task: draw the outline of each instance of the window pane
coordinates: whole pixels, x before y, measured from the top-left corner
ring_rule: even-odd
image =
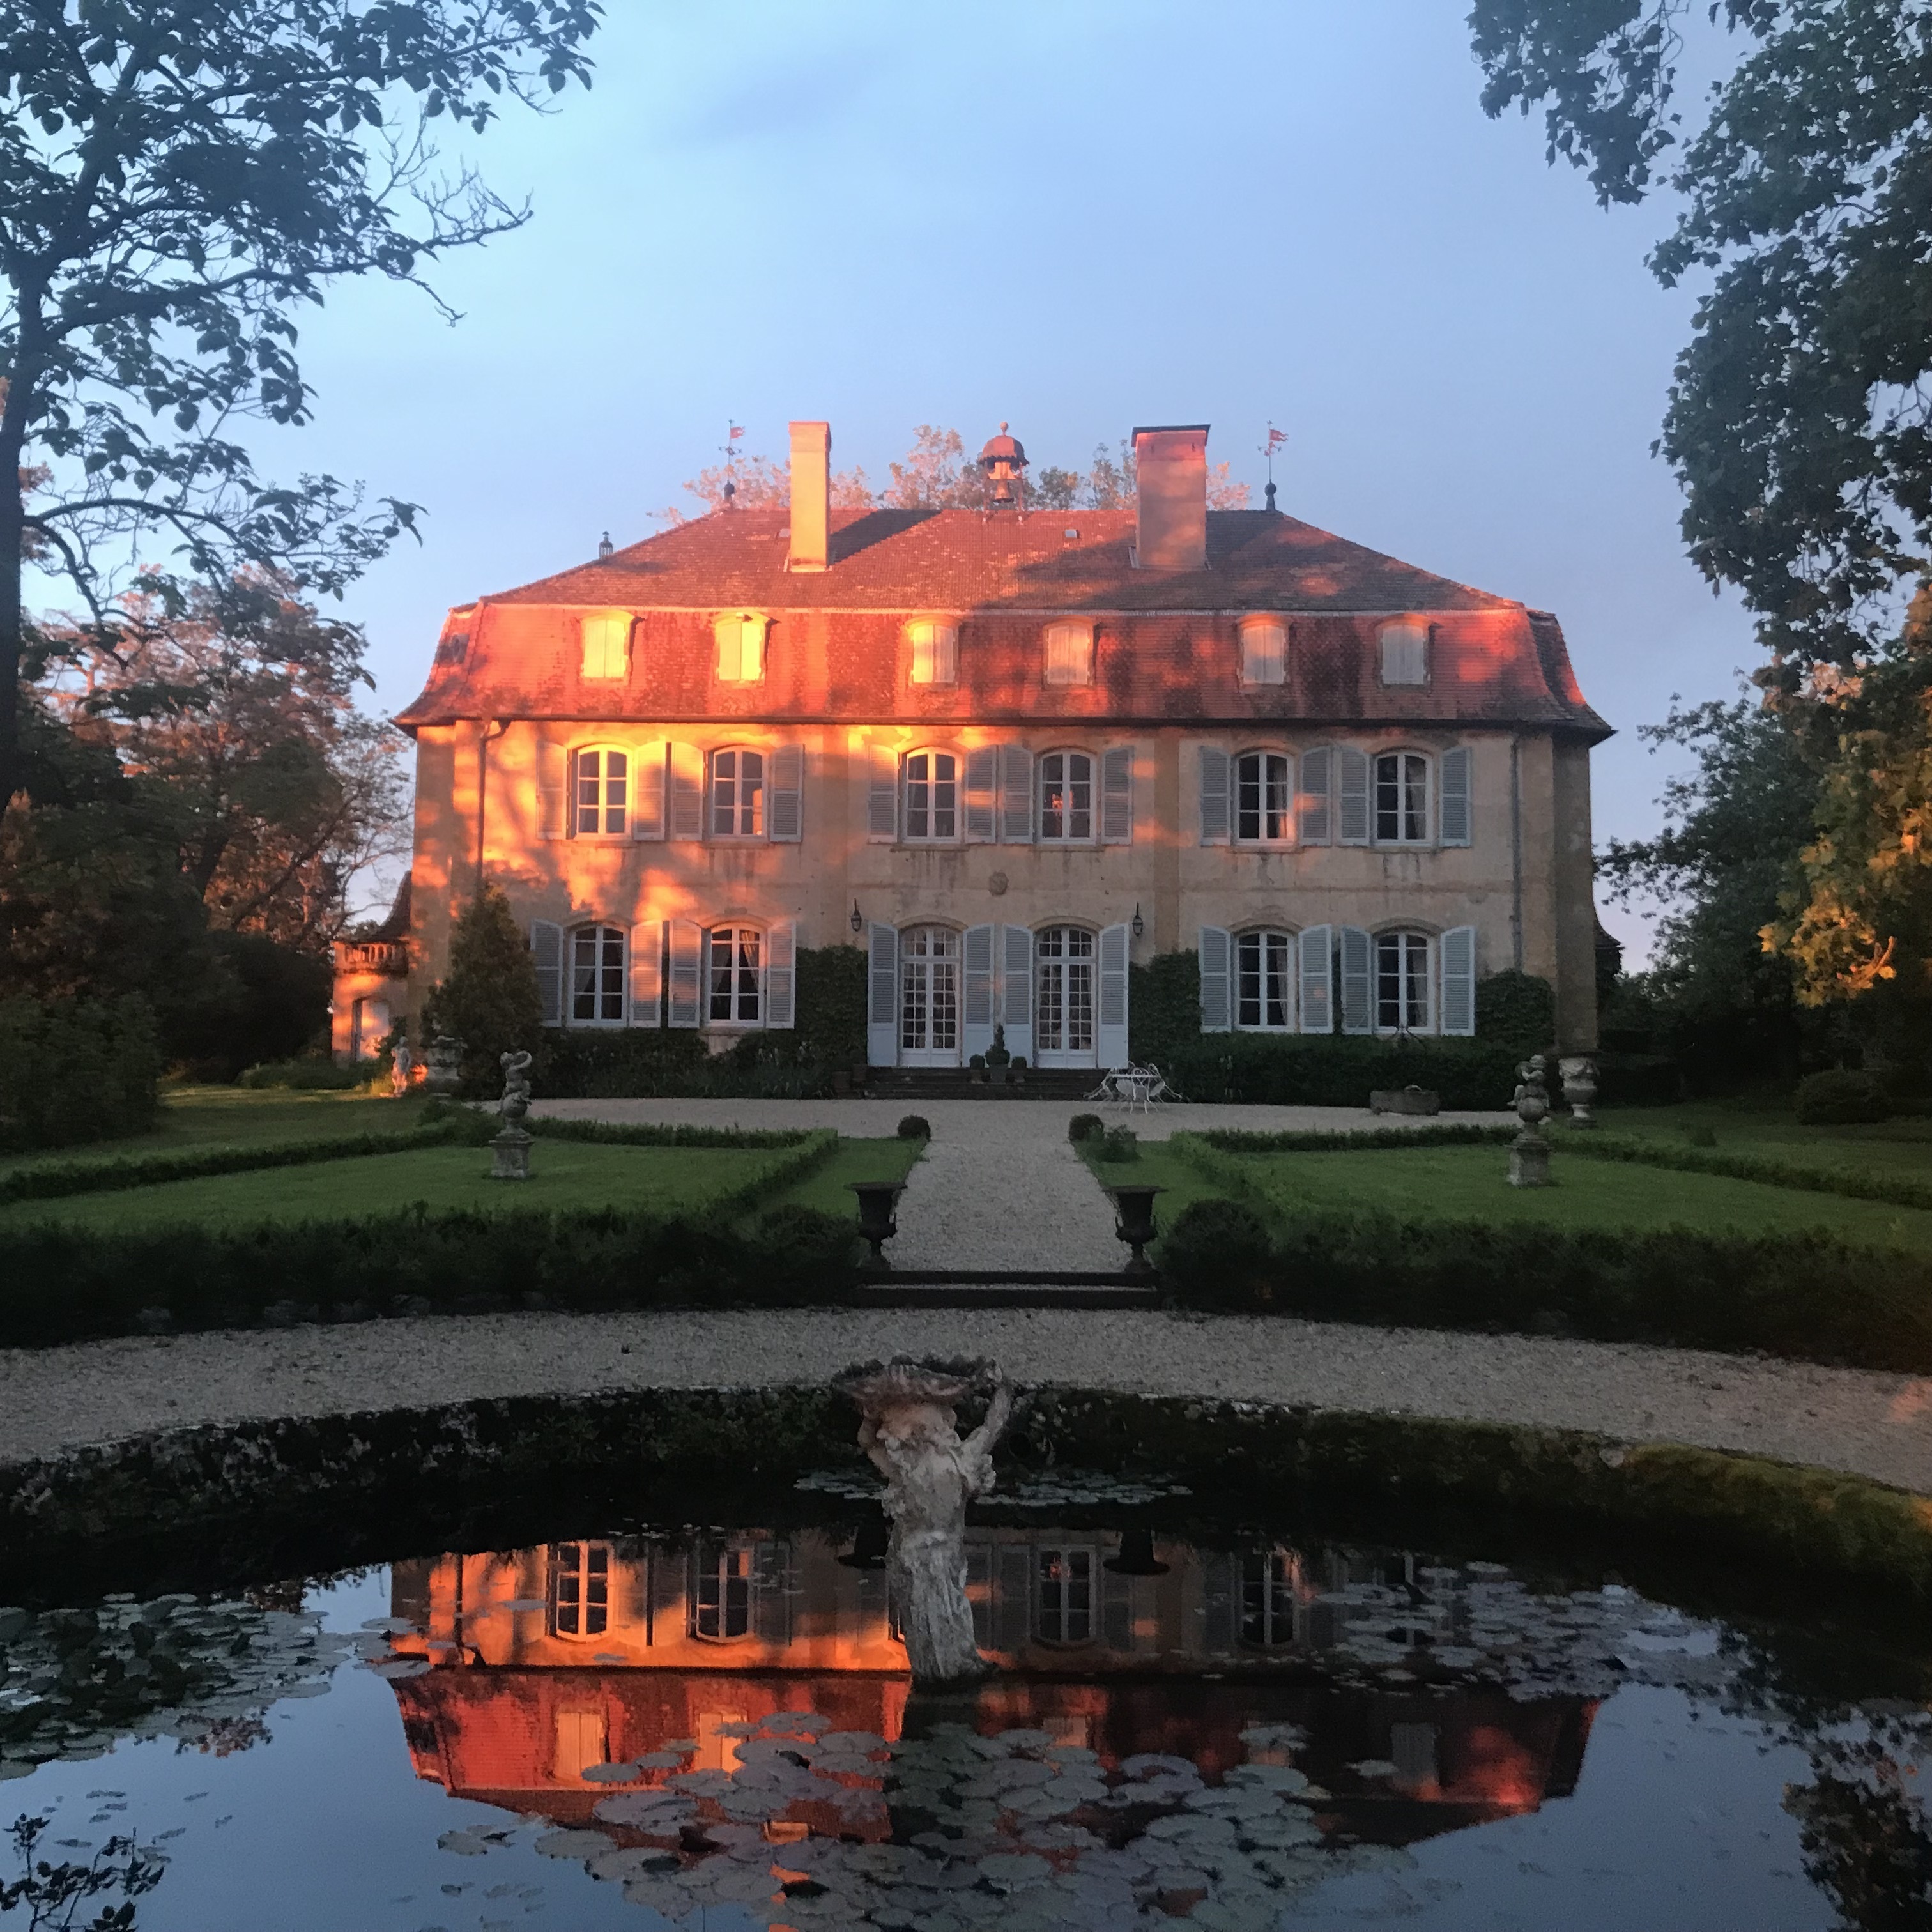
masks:
[[[1063,840],[1066,836],[1066,795],[1064,754],[1049,754],[1041,760],[1041,837],[1042,840]]]
[[[1272,842],[1286,840],[1290,835],[1290,814],[1292,803],[1288,785],[1287,758],[1281,754],[1265,754],[1264,837]]]
[[[1289,1022],[1288,940],[1286,934],[1277,932],[1264,934],[1266,958],[1266,1010],[1264,1024],[1270,1028],[1286,1028]]]
[[[1237,940],[1238,974],[1237,1026],[1245,1028],[1258,1028],[1262,1024],[1263,999],[1262,978],[1264,967],[1262,938],[1259,934],[1242,934]]]
[[[923,838],[931,836],[928,754],[920,754],[907,759],[907,836],[910,838]]]
[[[1427,824],[1427,760],[1419,754],[1408,754],[1404,757],[1403,839],[1418,843],[1426,838]]]
[[[1401,758],[1397,754],[1378,757],[1375,762],[1376,839],[1388,842],[1398,842],[1401,837]]]
[[[1073,840],[1088,840],[1092,837],[1092,760],[1084,754],[1074,754],[1068,757],[1070,800],[1067,837]]]
[[[1377,1025],[1382,1029],[1395,1030],[1400,1026],[1402,1011],[1402,950],[1399,935],[1384,934],[1376,940],[1377,983]]]
[[[1258,841],[1262,836],[1263,770],[1261,755],[1252,754],[1241,756],[1236,763],[1237,825],[1236,837],[1243,841]]]
[[[956,760],[952,754],[941,753],[933,755],[932,837],[946,840],[956,836]]]

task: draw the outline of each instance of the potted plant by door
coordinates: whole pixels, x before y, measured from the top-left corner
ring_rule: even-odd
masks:
[[[1005,1041],[1003,1023],[996,1025],[993,1041],[985,1055],[989,1083],[998,1085],[1008,1084],[1012,1056]]]

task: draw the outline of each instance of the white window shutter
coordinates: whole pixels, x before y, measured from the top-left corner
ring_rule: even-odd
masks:
[[[1442,984],[1440,1006],[1441,1031],[1446,1035],[1472,1036],[1475,1028],[1476,932],[1474,927],[1465,926],[1450,929],[1442,935],[1440,944]]]
[[[1441,792],[1438,821],[1441,844],[1445,847],[1466,847],[1471,844],[1472,784],[1472,754],[1468,746],[1455,746],[1444,752],[1440,760]]]
[[[1120,1068],[1129,1065],[1129,928],[1124,923],[1106,926],[1099,934],[1099,980],[1096,1036],[1098,1063],[1102,1068]]]
[[[1366,930],[1344,926],[1340,930],[1341,974],[1341,1030],[1344,1034],[1366,1035],[1375,1032],[1372,940]]]
[[[560,1025],[563,1018],[563,950],[562,928],[554,922],[532,921],[530,933],[530,944],[536,973],[542,1022],[545,1025]]]
[[[1231,1031],[1231,934],[1227,929],[1203,926],[1199,930],[1199,961],[1201,1029],[1204,1033]]]
[[[988,744],[974,748],[965,753],[964,832],[966,843],[992,842],[997,836],[998,803],[998,746]]]
[[[1034,950],[1034,934],[1029,928],[1009,925],[1003,928],[1001,1020],[1005,1029],[1006,1044],[1011,1054],[1032,1059],[1031,1019]]]
[[[702,840],[704,829],[705,760],[701,749],[689,744],[673,742],[668,748],[669,794],[668,836],[680,842]]]
[[[894,748],[874,743],[868,750],[868,782],[866,836],[869,842],[892,844],[898,835],[897,800],[900,760]],[[874,1064],[892,1064],[891,1060]]]
[[[1299,763],[1300,786],[1296,800],[1298,843],[1304,845],[1328,844],[1331,837],[1331,794],[1334,754],[1332,748],[1321,746],[1304,752]]]
[[[1324,923],[1304,929],[1299,938],[1299,995],[1300,1030],[1306,1034],[1329,1034],[1334,1030],[1333,992],[1333,928]]]
[[[1357,748],[1346,746],[1337,748],[1339,765],[1339,843],[1344,845],[1366,845],[1370,842],[1370,760],[1366,753]]]
[[[539,836],[545,839],[560,839],[569,836],[572,814],[570,752],[566,746],[542,740],[538,745],[538,818]]]
[[[704,933],[698,922],[682,919],[670,920],[668,1024],[674,1028],[696,1028],[700,1026],[702,1011],[701,991]]]
[[[796,976],[796,922],[773,922],[765,934],[765,1024],[767,1028],[790,1029],[794,1027]]]
[[[1101,832],[1102,844],[1130,844],[1133,839],[1134,825],[1133,772],[1135,752],[1132,746],[1108,747],[1102,753]]]
[[[984,1054],[992,1042],[994,1012],[994,954],[995,928],[989,923],[968,927],[962,937],[963,994],[962,1014],[962,1040],[964,1054],[968,1060],[975,1054]]]
[[[646,743],[633,754],[632,767],[634,776],[632,790],[632,831],[634,839],[662,841],[666,832],[666,775],[667,746],[662,740]]]
[[[778,746],[770,756],[771,782],[768,808],[769,836],[776,842],[800,842],[802,838],[802,808],[805,753],[799,745]]]
[[[868,1036],[868,1064],[879,1066],[892,1066],[897,1063],[899,989],[897,932],[892,926],[874,922],[869,926]]]
[[[1230,839],[1230,758],[1227,752],[1220,746],[1203,744],[1199,748],[1201,842],[1204,844],[1226,844]]]
[[[1034,821],[1032,754],[1026,746],[1009,742],[1000,747],[1003,800],[1001,835],[1004,842],[1026,844],[1033,842]]]
[[[662,1019],[663,921],[652,919],[633,925],[630,938],[630,1026],[658,1028]]]

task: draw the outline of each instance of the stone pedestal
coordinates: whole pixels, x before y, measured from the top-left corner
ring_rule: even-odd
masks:
[[[1521,1187],[1546,1186],[1551,1184],[1551,1144],[1540,1133],[1526,1127],[1512,1141],[1508,1178],[1510,1186]]]
[[[506,1127],[489,1142],[494,1159],[490,1178],[498,1180],[527,1180],[531,1178],[531,1153],[532,1138],[528,1132],[519,1127]]]

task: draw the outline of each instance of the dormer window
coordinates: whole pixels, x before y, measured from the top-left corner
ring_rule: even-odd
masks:
[[[1240,648],[1240,682],[1246,686],[1282,686],[1286,681],[1287,628],[1285,620],[1273,617],[1250,617],[1241,620],[1238,626]]]
[[[606,612],[587,614],[581,620],[581,676],[586,680],[621,680],[627,675],[628,645],[632,620],[628,614]]]
[[[915,685],[950,686],[956,682],[958,626],[943,620],[920,618],[907,625],[906,632],[911,652],[910,679]]]
[[[1381,682],[1385,686],[1426,686],[1429,680],[1430,626],[1419,620],[1404,620],[1382,626],[1379,634],[1381,658]]]
[[[1090,622],[1069,621],[1049,625],[1046,632],[1045,681],[1048,686],[1074,686],[1090,685],[1093,678],[1094,627]]]
[[[762,679],[767,620],[762,614],[743,612],[722,614],[714,622],[714,633],[717,646],[716,676],[721,682],[748,682]]]

